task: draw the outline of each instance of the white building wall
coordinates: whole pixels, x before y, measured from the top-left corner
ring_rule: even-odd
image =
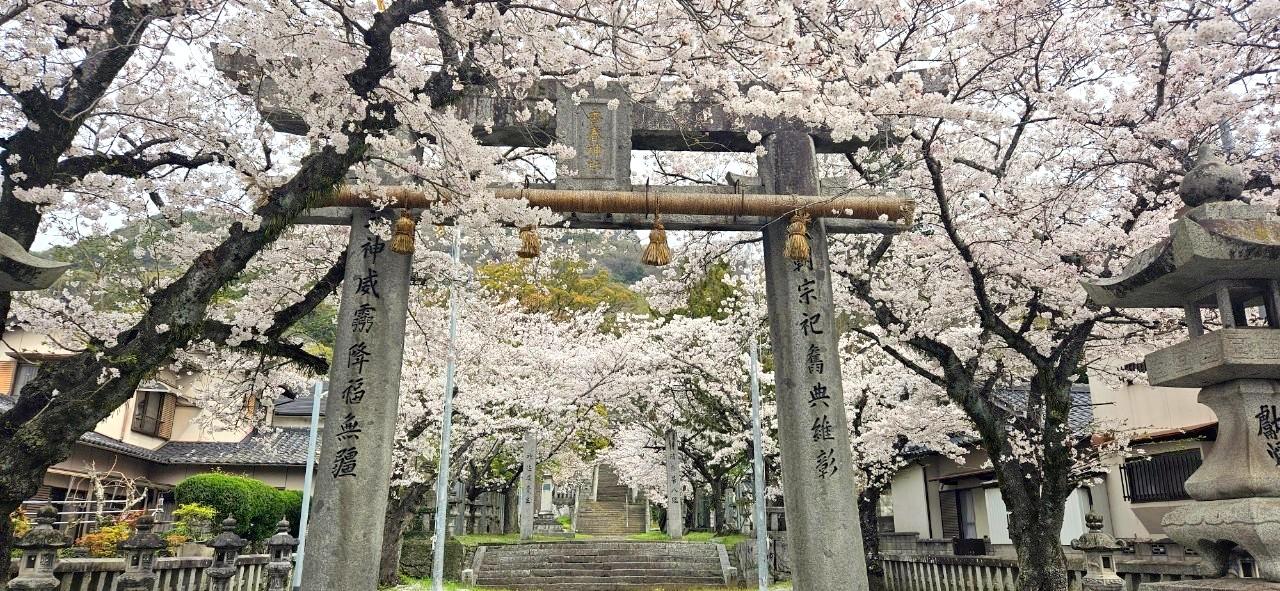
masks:
[[[1012,544],[1009,532],[1008,511],[998,488],[984,488],[988,535],[992,544]]]
[[[894,532],[918,532],[921,538],[930,538],[928,501],[926,495],[926,482],[923,468],[918,465],[911,465],[900,470],[892,480],[892,497]]]

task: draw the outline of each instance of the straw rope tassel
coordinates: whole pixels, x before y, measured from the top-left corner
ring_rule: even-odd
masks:
[[[381,12],[385,11],[385,5],[384,0],[376,0],[376,3],[378,11]]]
[[[795,261],[808,261],[810,257],[810,247],[807,234],[807,226],[810,220],[810,215],[803,210],[794,214],[787,229],[788,234],[784,248],[784,255],[788,258]]]
[[[521,258],[529,259],[538,257],[540,254],[540,239],[535,226],[529,225],[521,228],[519,233],[521,241],[521,248],[517,251],[517,255]]]
[[[390,248],[393,252],[400,254],[408,255],[414,253],[414,238],[416,230],[416,221],[410,213],[408,209],[404,209],[395,223],[393,237],[391,241]]]
[[[669,264],[671,260],[671,251],[668,245],[664,226],[661,222],[660,216],[655,216],[654,224],[649,234],[649,242],[644,251],[642,258],[642,262],[647,265],[654,266],[663,266]]]

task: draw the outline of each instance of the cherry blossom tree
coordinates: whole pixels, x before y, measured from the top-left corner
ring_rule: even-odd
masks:
[[[916,231],[894,239],[841,239],[833,257],[844,284],[842,304],[864,321],[855,331],[897,361],[897,367],[945,395],[969,417],[991,459],[1010,517],[1010,533],[1019,556],[1019,589],[1045,591],[1066,588],[1066,566],[1058,539],[1066,496],[1091,472],[1078,447],[1090,434],[1074,432],[1066,419],[1073,403],[1068,388],[1086,375],[1135,378],[1122,368],[1183,330],[1175,317],[1098,308],[1086,302],[1079,280],[1113,274],[1141,249],[1159,240],[1180,205],[1173,193],[1198,144],[1223,141],[1223,127],[1235,130],[1230,158],[1248,171],[1254,200],[1269,200],[1276,165],[1274,129],[1266,124],[1276,114],[1277,4],[1272,2],[1192,2],[1120,3],[1108,7],[1063,3],[956,4],[940,11],[924,5],[893,15],[902,22],[879,49],[893,59],[929,57],[946,68],[951,85],[934,114],[897,121],[893,132],[901,143],[884,151],[846,155],[855,185],[904,190],[920,197]],[[1013,407],[1000,399],[999,388],[1017,384],[1030,387],[1026,407]]]

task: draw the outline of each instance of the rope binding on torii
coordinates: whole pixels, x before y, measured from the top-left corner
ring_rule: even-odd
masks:
[[[879,231],[896,232],[909,228],[913,221],[915,201],[898,194],[816,196],[739,193],[735,195],[720,193],[678,192],[663,193],[659,207],[658,196],[646,191],[501,188],[493,190],[496,198],[526,201],[531,207],[544,207],[561,214],[627,214],[654,215],[647,244],[642,259],[646,265],[661,266],[670,263],[671,253],[662,217],[664,213],[682,217],[681,225],[690,226],[690,218],[722,218],[706,220],[709,225],[725,223],[723,218],[754,217],[789,220],[783,254],[794,261],[807,261],[810,255],[808,225],[815,218],[879,221],[883,224]],[[429,208],[460,198],[461,194],[445,189],[430,191],[406,187],[387,187],[373,190],[343,187],[320,207],[371,207],[375,202],[390,199],[394,207],[403,208],[395,224],[391,250],[404,254],[412,253],[416,220],[411,211]],[[520,228],[521,246],[517,253],[522,259],[540,256],[541,246],[536,226],[527,225]]]

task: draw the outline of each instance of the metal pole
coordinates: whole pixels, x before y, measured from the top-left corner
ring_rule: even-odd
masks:
[[[307,463],[304,478],[303,496],[300,519],[298,544],[291,585],[294,591],[299,591],[301,585],[302,569],[304,558],[312,493],[312,486],[318,434],[321,395],[323,386],[322,382],[317,381],[313,388],[313,400],[308,441]]]
[[[750,378],[752,409],[752,432],[754,453],[753,464],[754,505],[756,528],[756,559],[759,591],[767,591],[769,574],[768,570],[767,529],[764,491],[765,487],[761,421],[761,407],[758,373],[758,343],[753,333],[750,345]]]
[[[449,340],[446,367],[445,389],[443,402],[440,453],[436,491],[436,510],[434,518],[434,528],[432,582],[433,591],[443,591],[444,546],[446,537],[449,489],[451,421],[456,364],[456,346],[458,315],[457,286],[455,281],[450,283],[449,315]],[[455,226],[452,250],[452,259],[455,265],[460,262],[460,228]]]

